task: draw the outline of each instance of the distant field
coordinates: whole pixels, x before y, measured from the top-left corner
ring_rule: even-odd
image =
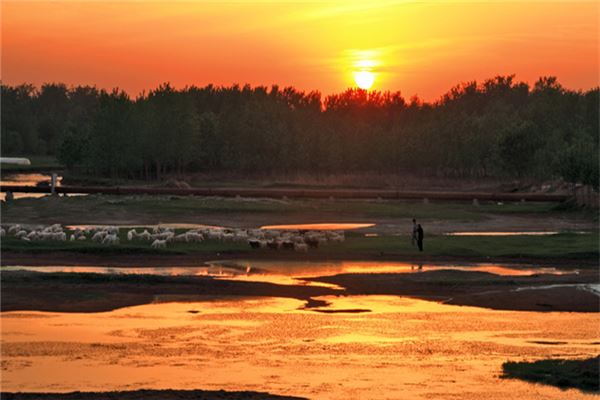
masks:
[[[274,216],[278,216],[282,223],[304,223],[318,220],[345,221],[351,220],[368,221],[374,219],[400,219],[415,218],[422,220],[483,221],[499,216],[530,216],[593,219],[597,219],[597,213],[560,208],[556,203],[507,203],[483,202],[477,207],[468,202],[432,202],[425,204],[421,201],[377,200],[293,200],[168,196],[123,196],[92,195],[84,196],[29,198],[20,199],[9,205],[2,204],[3,222],[19,222],[42,223],[50,222],[73,223],[127,223],[134,221],[150,224],[162,222],[186,222],[201,223],[216,215],[221,215],[225,221],[228,215],[243,215],[259,221],[264,216],[264,223],[268,224]]]

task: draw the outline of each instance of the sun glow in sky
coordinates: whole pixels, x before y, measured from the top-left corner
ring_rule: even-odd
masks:
[[[501,74],[516,74],[518,79],[533,82],[541,75],[556,75],[564,86],[575,89],[586,89],[598,85],[598,2],[544,1],[517,2],[504,0],[475,2],[386,0],[366,2],[357,0],[303,1],[243,1],[219,2],[195,0],[169,2],[149,1],[50,1],[4,0],[2,6],[2,81],[9,84],[55,82],[96,85],[103,88],[119,87],[133,95],[166,82],[178,87],[189,85],[225,85],[238,84],[294,86],[302,90],[319,90],[327,95],[354,86],[379,90],[401,90],[406,97],[416,94],[428,100],[436,98],[460,82],[485,79]]]

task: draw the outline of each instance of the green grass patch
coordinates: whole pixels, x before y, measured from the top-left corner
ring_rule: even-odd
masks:
[[[599,258],[598,243],[600,239],[598,233],[579,234],[567,233],[544,236],[495,236],[491,237],[479,236],[445,236],[439,235],[426,237],[424,243],[425,251],[421,253],[411,242],[409,236],[398,236],[386,235],[374,237],[367,237],[357,232],[348,232],[344,243],[329,243],[317,249],[311,249],[310,253],[318,253],[324,257],[349,258],[357,256],[376,256],[383,255],[406,256],[428,256],[467,257],[540,258],[544,259],[561,258],[588,260]],[[129,242],[126,237],[128,229],[122,228],[119,233],[120,245],[110,246],[88,240],[84,241],[37,241],[27,242],[8,235],[1,240],[1,251],[7,251],[36,253],[60,251],[94,254],[162,254],[166,255],[183,254],[231,254],[252,251],[247,243],[207,240],[201,243],[188,243],[180,242],[170,243],[166,249],[153,249],[150,242],[136,240]],[[273,253],[271,249],[252,250],[258,256],[267,256]],[[179,234],[185,230],[176,230]]]
[[[576,388],[582,390],[596,393],[600,391],[600,373],[599,369],[600,361],[600,356],[594,358],[579,360],[552,359],[533,362],[507,362],[503,364],[503,378],[516,378],[531,382],[555,386],[565,389],[570,388]]]
[[[89,223],[92,216],[93,220],[122,221],[126,224],[128,220],[181,222],[197,221],[203,216],[218,216],[225,217],[231,214],[238,214],[274,216],[289,223],[302,223],[320,221],[337,221],[366,222],[385,219],[407,219],[416,218],[421,221],[438,220],[473,222],[482,222],[501,215],[514,215],[554,217],[589,218],[570,211],[556,210],[556,203],[513,203],[501,205],[490,202],[476,206],[463,202],[431,202],[425,205],[422,201],[362,200],[259,199],[182,196],[153,196],[147,195],[129,196],[90,195],[88,196],[50,197],[17,199],[9,205],[2,204],[3,220],[14,222],[57,222],[74,221],[78,223]]]
[[[529,236],[525,235],[513,236],[452,236],[438,235],[425,237],[423,254],[412,244],[409,236],[389,236],[367,237],[354,233],[348,233],[345,243],[328,245],[323,251],[349,254],[367,252],[390,254],[398,254],[414,256],[419,254],[440,256],[485,257],[498,257],[521,258],[525,257],[538,258],[564,258],[597,259],[599,254],[598,244],[599,238],[598,233],[580,234],[565,233],[545,236]]]

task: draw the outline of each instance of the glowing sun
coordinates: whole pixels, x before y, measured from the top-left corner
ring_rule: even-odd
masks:
[[[375,75],[374,73],[370,71],[362,70],[363,71],[358,71],[354,73],[354,79],[358,87],[362,89],[366,90],[370,89],[373,84],[375,79]]]

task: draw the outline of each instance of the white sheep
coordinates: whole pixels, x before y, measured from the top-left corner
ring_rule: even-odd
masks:
[[[233,241],[234,239],[234,234],[232,233],[223,233],[221,237],[222,240],[225,241]]]
[[[203,235],[199,233],[193,232],[188,232],[186,233],[185,234],[185,238],[186,242],[202,242],[204,239]]]
[[[6,234],[6,232],[4,228],[0,228],[0,237],[4,237]]]
[[[223,236],[223,232],[221,230],[215,229],[211,229],[206,232],[207,234],[207,238],[211,240],[221,240]]]
[[[66,241],[67,237],[66,233],[62,232],[56,232],[52,234],[52,239],[55,240],[62,241]]]
[[[187,236],[189,232],[188,233],[184,233],[174,236],[173,241],[178,242],[187,242],[188,240]]]
[[[162,240],[156,239],[158,240],[154,240],[154,241],[151,245],[152,248],[166,248],[166,244],[167,244],[166,240]]]
[[[131,230],[127,232],[127,237],[128,241],[132,241],[133,239],[138,237],[138,234],[136,230],[135,229],[131,229]]]
[[[307,252],[308,250],[308,245],[304,243],[302,243],[294,242],[294,250],[298,252]]]
[[[148,241],[152,240],[151,234],[147,231],[149,230],[145,230],[140,234],[138,234],[138,238],[139,237],[144,240]]]
[[[20,238],[25,237],[27,236],[28,232],[24,230],[19,230],[21,231],[18,231],[15,235],[16,238]]]
[[[107,236],[107,232],[103,231],[97,231],[92,237],[92,241],[96,242],[100,242]]]
[[[39,238],[39,236],[40,232],[36,231],[31,231],[26,237],[31,240],[35,240]]]
[[[118,245],[119,243],[119,239],[117,235],[115,234],[110,234],[106,236],[102,241],[103,244],[114,245]]]
[[[8,234],[13,234],[19,232],[17,231],[21,231],[21,226],[17,224],[15,225],[11,225],[8,229]]]

